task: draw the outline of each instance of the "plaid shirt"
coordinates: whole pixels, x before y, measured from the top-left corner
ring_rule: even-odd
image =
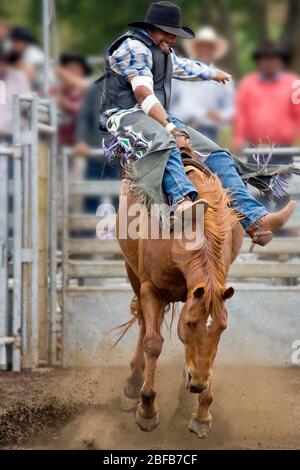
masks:
[[[109,58],[110,67],[117,73],[125,77],[126,78],[138,76],[147,76],[152,78],[152,67],[153,63],[151,50],[143,43],[136,39],[127,38],[113,53]],[[191,81],[208,80],[213,79],[215,68],[199,61],[195,61],[185,58],[177,57],[174,51],[170,50],[173,66],[173,78],[181,80],[187,80]],[[149,35],[143,30],[143,34]]]

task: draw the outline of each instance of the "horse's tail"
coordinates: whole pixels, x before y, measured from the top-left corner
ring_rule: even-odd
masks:
[[[108,332],[110,333],[116,331],[121,331],[120,335],[111,347],[110,349],[113,349],[122,339],[131,327],[139,320],[140,310],[139,302],[137,296],[134,296],[130,304],[130,311],[132,318],[128,321],[122,324],[115,327]]]

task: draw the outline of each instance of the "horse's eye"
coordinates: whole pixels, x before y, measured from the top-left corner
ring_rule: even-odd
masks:
[[[196,323],[192,321],[188,320],[186,322],[186,326],[191,329],[194,329],[196,327]]]

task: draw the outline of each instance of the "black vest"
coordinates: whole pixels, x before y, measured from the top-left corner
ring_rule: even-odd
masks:
[[[100,114],[109,109],[116,108],[128,109],[136,105],[137,102],[130,83],[122,76],[116,73],[110,68],[109,61],[109,57],[121,44],[127,38],[137,39],[144,43],[151,51],[153,60],[152,70],[154,85],[154,92],[164,108],[168,109],[170,101],[172,76],[172,60],[170,54],[167,55],[161,51],[160,47],[156,45],[152,39],[148,36],[139,31],[133,32],[129,31],[117,39],[108,49],[106,55],[106,73],[96,82],[103,81],[103,85],[100,103]]]

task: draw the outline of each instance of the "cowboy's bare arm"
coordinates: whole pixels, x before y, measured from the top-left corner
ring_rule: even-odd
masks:
[[[156,103],[152,105],[148,113],[146,113],[165,127],[170,123],[166,112],[160,102],[156,102]],[[147,87],[142,85],[135,88],[134,93],[137,102],[141,105],[147,97],[154,96],[153,92]],[[176,139],[176,143],[178,148],[189,148],[190,144],[188,140],[188,136],[183,133],[178,133],[178,130],[175,126],[173,131],[171,131],[174,135]],[[129,83],[133,80],[129,78]]]
[[[148,115],[150,116],[159,122],[164,126],[166,126],[169,122],[168,117],[165,110],[162,105],[158,102],[153,105],[149,111]],[[153,91],[149,88],[145,86],[141,85],[136,88],[135,87],[134,94],[136,99],[139,104],[142,105],[143,101],[148,97],[152,95],[153,95]],[[133,77],[128,79],[128,80],[131,84]]]

